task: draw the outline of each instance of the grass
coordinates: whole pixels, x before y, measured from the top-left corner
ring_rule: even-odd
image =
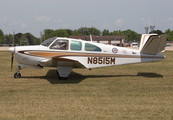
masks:
[[[120,66],[100,68],[90,70],[86,69],[74,69],[67,80],[59,80],[56,74],[56,68],[43,68],[42,70],[26,68],[21,71],[22,78],[18,79],[13,78],[13,76],[17,67],[17,63],[14,59],[14,64],[12,73],[10,68],[11,62],[11,53],[2,51],[4,52],[0,52],[0,119],[115,119],[122,120],[126,119],[130,120],[139,119],[149,119],[154,120],[158,119],[169,120],[173,120],[173,56],[173,52],[165,52],[166,59],[162,61]]]

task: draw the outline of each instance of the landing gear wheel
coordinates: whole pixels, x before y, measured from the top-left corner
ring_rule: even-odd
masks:
[[[14,74],[14,78],[21,78],[21,74],[18,72],[17,72]]]
[[[14,78],[21,78],[21,75],[19,71],[22,69],[20,68],[22,67],[18,66],[18,69],[16,73],[14,74]]]

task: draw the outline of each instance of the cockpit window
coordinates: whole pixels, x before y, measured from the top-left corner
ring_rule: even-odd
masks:
[[[44,41],[39,45],[42,45],[47,47],[56,39],[54,37],[52,38],[50,38]]]
[[[82,42],[78,41],[76,41],[72,40],[71,42],[70,49],[73,50],[80,51],[82,48]]]
[[[92,51],[101,52],[101,49],[98,47],[92,44],[86,43],[85,44],[85,50],[88,51]]]
[[[69,42],[68,40],[57,40],[51,45],[50,49],[54,49],[63,50],[68,50]]]

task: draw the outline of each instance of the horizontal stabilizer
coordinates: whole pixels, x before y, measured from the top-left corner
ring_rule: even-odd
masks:
[[[159,53],[165,49],[166,44],[167,34],[160,36],[154,34],[152,35],[148,35],[144,34],[143,36],[142,34],[140,48],[140,53],[147,54],[155,55]],[[146,35],[147,37],[144,36]]]

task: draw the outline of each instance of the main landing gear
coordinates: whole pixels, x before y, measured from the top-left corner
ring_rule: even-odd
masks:
[[[69,75],[71,72],[73,68],[73,67],[59,66],[57,66],[57,74],[59,78],[59,80],[66,80]]]
[[[60,77],[58,70],[56,73],[57,73],[59,80],[67,80],[67,77]]]
[[[19,71],[22,69],[20,68],[22,67],[18,66],[18,69],[16,73],[14,74],[14,78],[21,78],[21,75]]]

